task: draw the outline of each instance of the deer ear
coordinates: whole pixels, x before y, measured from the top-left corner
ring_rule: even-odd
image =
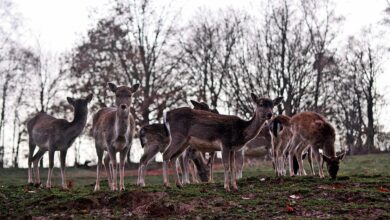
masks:
[[[258,103],[258,97],[253,93],[251,93],[251,97],[254,102],[257,103]]]
[[[109,82],[108,85],[111,91],[115,93],[117,89],[117,86],[113,83]]]
[[[331,159],[329,157],[322,153],[320,153],[322,156],[324,161],[328,162],[326,163],[330,162]]]
[[[281,104],[282,100],[283,102],[283,97],[278,97],[274,99],[273,102],[273,106],[277,106],[277,105]]]
[[[131,87],[131,92],[134,93],[137,91],[140,85],[141,84],[136,84]]]
[[[67,99],[68,103],[73,105],[75,101],[73,98],[69,97],[67,97]]]
[[[341,161],[345,158],[346,152],[345,151],[343,152],[337,156],[337,158],[340,162]]]
[[[200,103],[196,101],[192,100],[190,100],[191,104],[195,107],[200,107]]]
[[[93,96],[93,94],[89,94],[86,98],[86,100],[88,103],[92,100]]]

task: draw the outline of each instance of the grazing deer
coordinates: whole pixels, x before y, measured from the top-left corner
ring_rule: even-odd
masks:
[[[268,128],[271,136],[272,142],[272,155],[275,171],[277,176],[285,176],[285,167],[284,169],[285,161],[285,153],[287,150],[288,144],[292,136],[292,134],[289,128],[290,117],[282,115],[280,115],[270,120]]]
[[[104,159],[104,164],[106,171],[110,188],[115,192],[117,189],[117,163],[116,154],[118,151],[120,155],[119,168],[119,175],[120,179],[119,186],[119,190],[124,190],[124,173],[125,159],[131,147],[135,131],[135,124],[134,119],[130,110],[131,108],[131,102],[132,94],[138,90],[140,84],[136,84],[131,87],[123,86],[118,87],[112,83],[108,83],[110,90],[115,93],[115,103],[116,107],[106,107],[101,109],[94,115],[93,120],[92,132],[95,142],[96,151],[98,159],[96,184],[94,190],[96,191],[100,190],[100,172],[102,168],[102,159],[104,151],[108,152]]]
[[[303,167],[302,156],[302,152],[309,147],[311,147],[311,154],[314,155],[319,167],[319,175],[322,179],[324,177],[323,170],[323,162],[327,162],[327,169],[331,178],[336,178],[340,161],[345,157],[345,152],[344,152],[337,156],[334,144],[335,140],[335,131],[333,127],[324,117],[317,113],[313,112],[303,112],[294,116],[287,122],[282,123],[285,126],[289,126],[292,133],[292,137],[289,143],[289,155],[290,175],[294,177],[293,164],[293,155],[297,157],[300,175],[307,175]],[[319,149],[323,149],[323,155],[320,154]]]
[[[144,126],[140,129],[139,134],[141,145],[144,149],[144,153],[141,158],[138,171],[138,176],[137,185],[141,186],[145,186],[145,170],[148,163],[155,157],[158,152],[163,153],[166,149],[169,143],[169,135],[167,130],[164,124],[153,124]],[[206,169],[207,171],[206,165],[200,157],[200,155],[195,153],[191,151],[186,153],[185,159],[182,159],[182,163],[183,179],[188,173],[188,167],[189,159],[192,159],[197,168],[199,176],[200,176],[202,181],[208,181],[204,178],[208,178]],[[214,111],[216,110],[211,110],[207,104],[202,102],[197,102],[191,99],[191,102],[195,109],[206,111]]]
[[[184,107],[169,111],[164,114],[164,121],[170,136],[170,143],[163,155],[163,164],[164,186],[170,187],[167,170],[167,163],[174,166],[176,171],[176,160],[189,145],[193,146],[195,145],[218,146],[217,150],[222,150],[222,158],[224,169],[224,187],[226,191],[230,191],[230,186],[229,179],[234,190],[237,190],[235,166],[235,152],[241,149],[247,143],[258,135],[266,120],[271,118],[273,114],[273,107],[277,105],[282,101],[281,97],[274,100],[266,98],[260,98],[252,93],[251,96],[256,106],[255,113],[251,120],[247,121],[234,116],[226,115],[221,115],[213,113]],[[175,178],[177,187],[183,187],[177,172]]]
[[[88,104],[92,98],[92,93],[84,99],[76,99],[67,97],[68,102],[74,107],[74,116],[73,121],[69,122],[64,119],[58,119],[43,112],[41,112],[28,121],[27,126],[29,137],[28,177],[28,182],[33,183],[31,164],[33,163],[34,169],[35,185],[41,185],[38,164],[45,152],[49,150],[49,164],[48,177],[46,187],[51,189],[51,180],[54,163],[54,157],[55,151],[60,151],[60,155],[62,183],[62,188],[67,189],[67,186],[65,178],[65,166],[67,150],[81,133],[86,125],[88,110]],[[38,151],[34,156],[34,151],[37,145],[39,147]]]

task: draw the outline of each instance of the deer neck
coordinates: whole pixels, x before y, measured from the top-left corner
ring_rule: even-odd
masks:
[[[115,122],[115,127],[116,135],[117,137],[121,136],[125,136],[126,133],[128,128],[129,116],[130,113],[126,114],[123,114],[121,113],[117,110]]]
[[[326,140],[323,146],[323,151],[326,156],[334,158],[336,157],[335,147],[334,146],[334,140]]]
[[[87,119],[88,111],[87,111],[83,109],[75,109],[74,113],[74,117],[72,122],[70,122],[70,125],[66,132],[71,137],[77,137],[82,131],[86,124]]]
[[[246,143],[255,138],[260,132],[266,120],[260,116],[260,115],[256,110],[255,113],[253,117],[248,121],[246,126],[244,130],[244,140]]]

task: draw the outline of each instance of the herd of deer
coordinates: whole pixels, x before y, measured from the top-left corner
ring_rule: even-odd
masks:
[[[340,162],[346,153],[336,155],[335,144],[335,131],[331,124],[322,116],[313,112],[303,112],[290,117],[282,115],[273,116],[273,108],[281,103],[282,96],[275,99],[263,98],[250,94],[255,106],[254,116],[248,121],[235,116],[219,114],[217,110],[211,110],[207,104],[191,101],[194,108],[184,107],[165,112],[164,117],[164,124],[154,124],[145,126],[140,129],[139,136],[144,152],[139,165],[137,185],[145,186],[145,170],[148,163],[160,151],[163,155],[163,178],[165,187],[170,187],[168,176],[168,167],[173,167],[176,172],[175,179],[177,187],[190,183],[189,176],[191,172],[193,181],[197,181],[196,176],[199,175],[201,181],[213,182],[213,161],[217,151],[221,151],[224,170],[224,187],[226,191],[238,190],[236,180],[242,177],[242,171],[244,160],[244,151],[250,146],[255,144],[257,139],[263,136],[271,142],[271,148],[270,153],[277,177],[286,175],[285,163],[288,161],[291,176],[295,175],[293,168],[293,157],[297,159],[299,168],[298,175],[306,175],[303,165],[302,155],[307,151],[312,174],[315,175],[312,159],[317,161],[319,169],[319,177],[324,178],[323,163],[326,162],[329,174],[332,178],[336,178]],[[117,175],[119,169],[119,190],[124,190],[124,176],[125,158],[131,147],[135,133],[135,122],[130,110],[132,94],[138,90],[138,84],[131,87],[119,86],[108,82],[109,89],[115,94],[115,107],[106,107],[99,110],[93,117],[92,135],[95,140],[95,144],[97,156],[97,174],[95,191],[100,190],[100,174],[103,167],[103,156],[105,150],[104,165],[111,190],[118,190]],[[54,151],[60,151],[62,187],[67,188],[65,177],[65,162],[67,150],[81,133],[87,122],[88,104],[92,98],[92,94],[83,99],[66,98],[74,109],[74,118],[72,122],[61,119],[57,119],[43,112],[39,113],[29,121],[27,125],[29,137],[28,182],[40,185],[38,163],[47,150],[49,153],[49,169],[46,187],[51,188],[51,179],[54,162]],[[115,155],[119,152],[119,167]],[[208,163],[203,155],[209,153]],[[34,154],[37,145],[39,150]],[[181,170],[180,177],[178,164]]]

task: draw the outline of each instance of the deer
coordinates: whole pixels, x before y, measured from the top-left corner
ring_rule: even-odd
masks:
[[[302,160],[303,152],[309,148],[311,152],[309,156],[310,163],[312,163],[310,158],[314,156],[318,164],[320,178],[324,178],[323,167],[323,163],[326,162],[328,173],[332,179],[336,179],[339,168],[339,164],[343,159],[345,155],[345,151],[336,156],[335,144],[335,130],[331,124],[320,114],[308,111],[306,112],[302,112],[295,115],[288,120],[285,120],[282,124],[290,129],[292,136],[288,144],[290,176],[295,176],[293,168],[293,156],[297,157],[299,169],[298,175],[307,175],[304,169]],[[320,148],[324,152],[320,153]]]
[[[145,170],[148,163],[155,157],[158,152],[163,153],[166,149],[169,143],[169,137],[168,132],[164,124],[153,124],[144,126],[140,129],[139,134],[141,145],[144,149],[144,153],[141,158],[138,171],[138,176],[137,185],[144,187],[145,185]],[[183,179],[186,179],[188,174],[188,167],[189,159],[192,159],[199,173],[198,173],[202,181],[208,181],[207,168],[203,160],[200,155],[191,151],[187,151],[185,157],[185,159],[181,158],[181,164],[183,175]],[[199,102],[192,100],[190,100],[194,108],[199,110],[206,111],[211,111],[216,112],[216,110],[211,110],[207,104],[203,102]]]
[[[269,122],[268,130],[271,137],[272,149],[272,158],[274,165],[276,176],[285,176],[285,156],[288,146],[290,140],[292,136],[292,134],[288,126],[290,121],[290,117],[282,115],[278,115]]]
[[[251,93],[251,97],[255,105],[255,112],[252,118],[248,121],[232,115],[220,115],[215,113],[197,110],[186,107],[175,109],[164,113],[164,122],[168,130],[170,141],[169,145],[163,154],[163,166],[164,186],[170,189],[170,184],[168,178],[168,164],[176,170],[176,160],[188,146],[199,145],[219,146],[218,150],[222,150],[222,160],[224,168],[224,189],[229,192],[231,185],[234,190],[238,190],[236,181],[235,162],[235,152],[241,150],[246,144],[257,136],[261,130],[265,122],[273,117],[273,107],[279,104],[283,98],[279,97],[273,100],[261,97]],[[182,184],[176,171],[175,180],[177,188],[182,188]]]
[[[97,157],[98,158],[96,180],[94,191],[100,191],[100,173],[102,169],[102,160],[104,152],[108,151],[104,159],[104,164],[110,188],[113,192],[118,190],[117,176],[118,166],[116,156],[119,152],[119,190],[125,190],[124,181],[124,173],[125,159],[131,148],[135,132],[135,122],[131,111],[132,95],[139,89],[139,84],[135,84],[131,87],[127,86],[118,86],[110,82],[108,84],[109,88],[115,95],[115,107],[105,107],[101,109],[93,116],[92,135],[95,141],[95,145]]]
[[[62,181],[62,189],[68,189],[66,182],[65,172],[66,162],[66,155],[68,150],[76,139],[82,132],[87,122],[88,110],[88,104],[92,99],[92,93],[85,98],[75,99],[76,98],[67,97],[68,103],[73,107],[74,113],[73,120],[70,122],[64,119],[58,119],[42,111],[30,119],[27,124],[27,128],[29,137],[28,173],[28,183],[39,186],[41,185],[38,164],[44,154],[48,151],[49,153],[49,164],[48,177],[46,185],[47,189],[52,187],[51,181],[54,164],[54,157],[55,151],[60,151],[60,165]],[[33,171],[31,167],[33,162],[34,176],[34,183],[33,180]],[[34,154],[36,146],[38,146],[38,151]]]

